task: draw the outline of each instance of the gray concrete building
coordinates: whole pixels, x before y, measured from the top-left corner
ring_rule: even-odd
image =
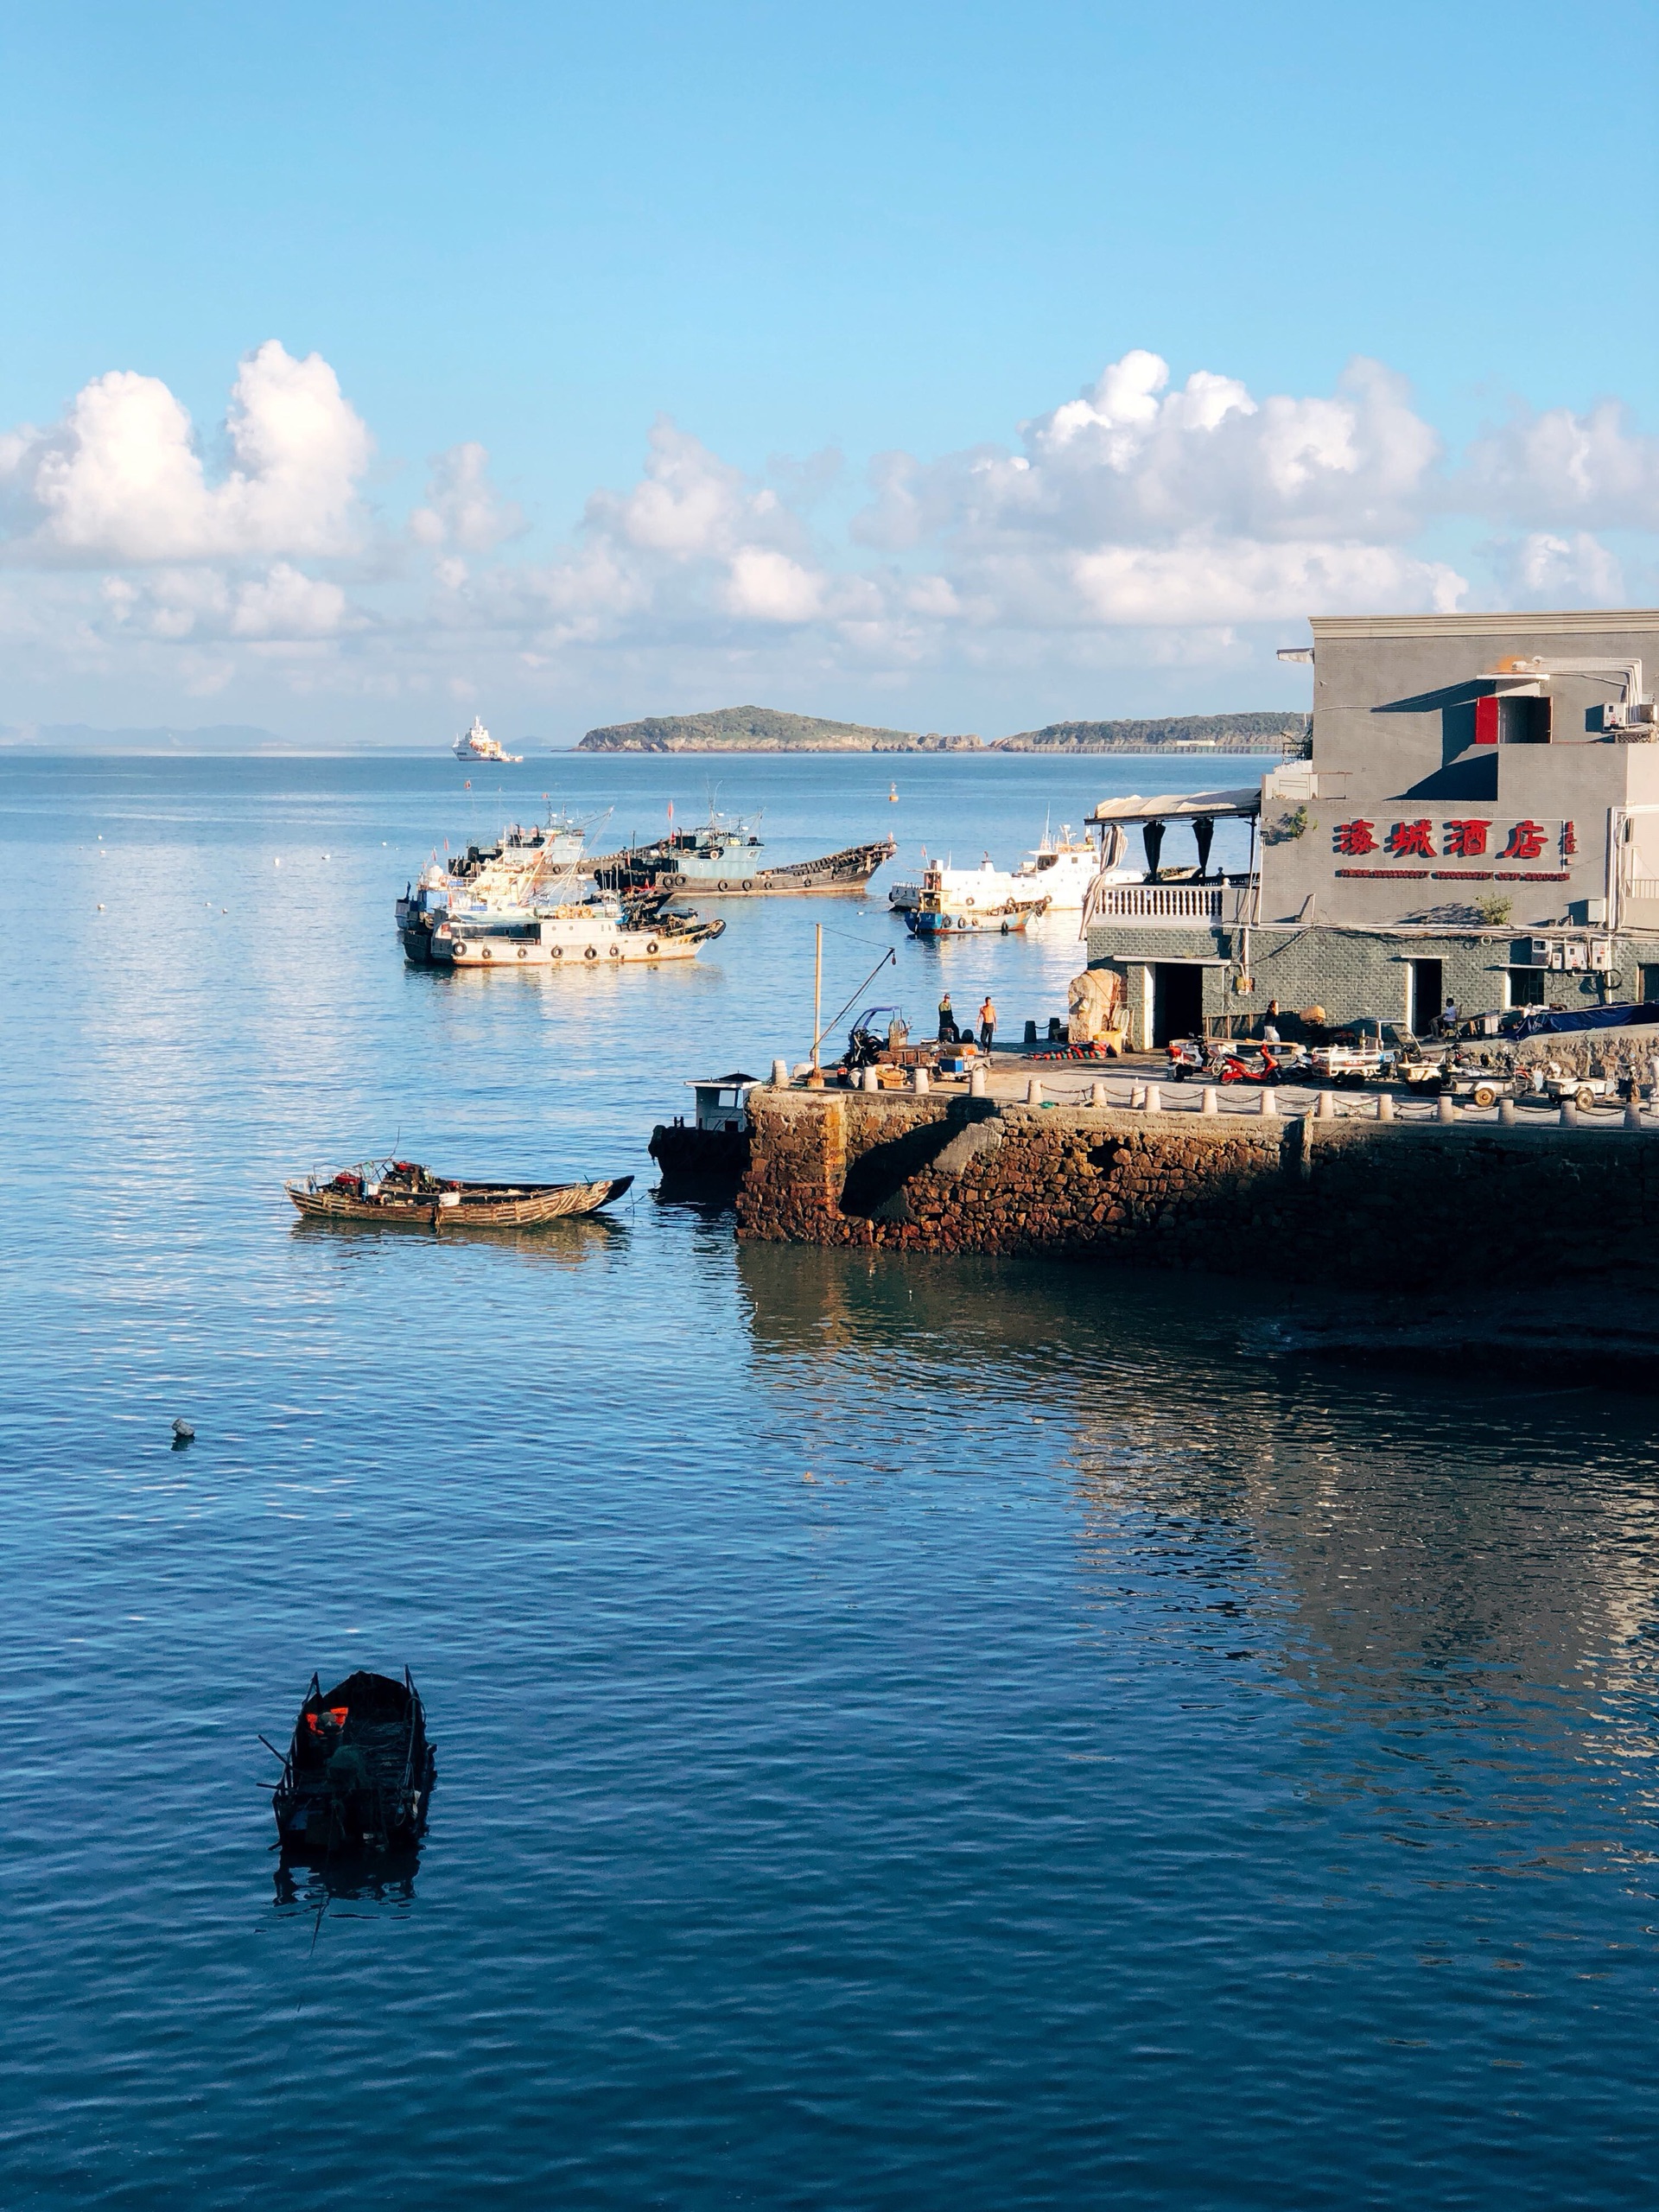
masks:
[[[1313,619],[1311,655],[1314,683],[1311,751],[1244,790],[1102,803],[1090,821],[1103,835],[1116,826],[1147,842],[1148,880],[1097,890],[1087,933],[1089,965],[1116,972],[1137,1046],[1192,1033],[1248,1033],[1274,1000],[1283,1010],[1322,1007],[1332,1025],[1369,1017],[1424,1030],[1450,997],[1464,1013],[1659,996],[1659,737],[1648,680],[1659,658],[1659,610]],[[1230,817],[1250,824],[1250,866],[1242,874],[1210,873],[1211,824]]]

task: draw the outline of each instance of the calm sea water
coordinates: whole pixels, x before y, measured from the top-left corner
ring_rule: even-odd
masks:
[[[1649,1404],[1584,1390],[1303,1367],[1273,1350],[1294,1255],[1264,1252],[1261,1288],[1063,1268],[734,1249],[727,1219],[654,1200],[643,1144],[693,1076],[805,1049],[816,918],[837,1003],[893,943],[899,958],[867,994],[929,1014],[941,982],[1014,1018],[1060,1009],[1074,940],[912,947],[875,902],[753,903],[690,969],[451,977],[404,969],[390,901],[425,853],[559,797],[617,805],[618,832],[696,812],[706,776],[675,761],[532,762],[474,791],[450,762],[0,760],[12,939],[4,979],[0,1745],[6,2016],[0,2038],[0,2200],[11,2206],[1599,2206],[1652,2201],[1659,1808],[1659,1527]],[[375,1890],[279,1874],[257,1729],[283,1739],[308,1675],[409,1662],[425,1695],[441,1763],[431,1830],[413,1880]],[[1108,791],[1216,779],[1215,764],[823,760],[718,763],[721,804],[760,807],[785,852],[875,833],[1002,861]],[[279,1192],[283,1172],[392,1146],[449,1171],[639,1172],[639,1196],[611,1220],[472,1244],[302,1230]]]

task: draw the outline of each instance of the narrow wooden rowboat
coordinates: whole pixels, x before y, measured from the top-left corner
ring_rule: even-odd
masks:
[[[283,1854],[319,1859],[368,1849],[387,1851],[412,1849],[424,1831],[435,1772],[435,1753],[426,1734],[423,1703],[406,1668],[402,1681],[365,1671],[357,1671],[325,1693],[314,1672],[272,1800]]]
[[[529,1227],[593,1213],[622,1196],[632,1186],[632,1176],[589,1182],[549,1184],[508,1184],[440,1179],[411,1162],[367,1162],[330,1176],[321,1173],[288,1180],[283,1187],[301,1215],[308,1219],[450,1230]]]

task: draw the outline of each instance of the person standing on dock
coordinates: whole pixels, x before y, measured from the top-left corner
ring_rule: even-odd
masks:
[[[992,1051],[996,1020],[996,1009],[988,992],[979,1011],[980,1031],[979,1035],[979,1046],[982,1052],[988,1055]]]
[[[957,1040],[957,1032],[950,998],[948,991],[943,995],[938,1005],[938,1042],[951,1045]]]

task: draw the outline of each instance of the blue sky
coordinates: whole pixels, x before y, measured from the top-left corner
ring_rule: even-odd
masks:
[[[1656,461],[1656,15],[1636,6],[1286,7],[893,6],[12,9],[5,35],[8,276],[0,397],[3,723],[246,720],[342,741],[438,735],[475,702],[503,732],[573,737],[591,721],[744,699],[990,734],[1060,716],[1262,705],[1300,697],[1271,646],[1300,633],[1295,610],[1653,599]],[[239,446],[224,430],[241,363],[274,340],[283,349],[242,393]],[[160,390],[187,414],[200,480],[188,482]],[[1109,366],[1151,353],[1167,373],[1133,367],[1099,397]]]

